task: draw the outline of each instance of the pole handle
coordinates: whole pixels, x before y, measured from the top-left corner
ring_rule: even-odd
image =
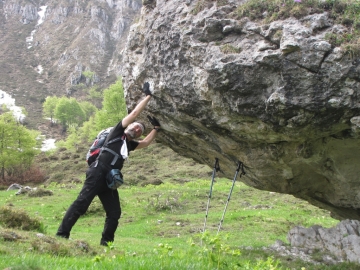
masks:
[[[240,161],[238,161],[238,165],[236,171],[239,172],[240,168],[243,163]]]
[[[216,172],[220,171],[219,160],[220,159],[216,158],[215,159],[214,170],[215,168]]]
[[[246,174],[245,170],[244,169],[244,163],[240,161],[238,161],[238,165],[236,171],[237,172],[239,172],[241,168],[240,179],[241,177],[241,176]]]

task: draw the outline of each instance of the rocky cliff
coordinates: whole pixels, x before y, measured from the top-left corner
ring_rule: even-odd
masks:
[[[253,21],[245,17],[233,16],[236,9],[243,1],[192,1],[158,0],[149,2],[142,10],[140,20],[131,28],[124,55],[123,79],[130,111],[141,96],[139,89],[145,81],[149,81],[154,91],[154,97],[149,106],[148,112],[157,117],[162,123],[163,131],[159,136],[159,140],[181,154],[213,168],[215,157],[219,158],[221,171],[219,175],[232,179],[239,160],[245,164],[246,175],[241,178],[245,183],[259,189],[292,194],[313,204],[331,211],[336,218],[360,219],[360,154],[359,130],[360,126],[360,60],[349,56],[343,49],[331,45],[325,38],[327,34],[337,35],[347,31],[345,26],[335,24],[326,12],[315,13],[298,19],[291,18],[267,24]]]
[[[80,98],[86,95],[85,90],[92,86],[102,89],[113,83],[120,74],[120,68],[122,56],[121,52],[124,46],[129,28],[142,6],[141,0],[130,0],[124,1],[106,0],[33,0],[29,1],[17,0],[5,0],[0,2],[0,89],[12,95],[16,100],[17,105],[25,107],[29,114],[26,120],[30,127],[37,128],[42,120],[41,113],[42,102],[47,96],[54,95],[61,96],[66,95]],[[88,76],[82,75],[86,70]]]

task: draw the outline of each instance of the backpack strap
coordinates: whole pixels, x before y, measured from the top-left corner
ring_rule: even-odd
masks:
[[[117,137],[107,142],[104,146],[106,146],[112,143],[113,143],[123,140],[123,137]]]
[[[120,155],[116,153],[116,152],[111,149],[106,147],[107,146],[112,143],[114,143],[123,140],[125,144],[126,143],[125,138],[124,136],[120,137],[117,137],[109,141],[102,147],[101,148],[100,152],[96,160],[97,161],[95,167],[97,167],[98,161],[98,160],[100,156],[103,151],[107,151],[114,155],[114,157],[111,163],[112,167],[115,164],[118,159],[119,159]]]
[[[108,148],[104,147],[102,147],[102,151],[100,152],[105,151],[107,151],[113,154],[114,156],[113,161],[112,159],[111,165],[114,165],[120,156],[119,154],[118,154],[114,151]],[[99,155],[100,157],[101,152]]]

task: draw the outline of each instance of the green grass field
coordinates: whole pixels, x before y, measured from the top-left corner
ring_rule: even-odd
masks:
[[[83,181],[84,173],[76,175],[68,170],[63,171],[64,181],[59,183],[47,182],[38,187],[53,192],[53,196],[32,197],[28,194],[15,195],[16,191],[0,190],[0,203],[2,213],[9,209],[13,225],[9,228],[0,212],[0,269],[245,269],[358,269],[356,265],[345,263],[326,267],[319,258],[319,264],[315,265],[290,258],[281,257],[262,248],[274,244],[277,239],[287,242],[286,237],[288,230],[297,225],[308,227],[317,224],[326,227],[333,227],[339,222],[330,217],[329,212],[315,207],[290,195],[256,190],[241,183],[238,178],[232,193],[219,235],[216,234],[232,184],[232,180],[217,178],[213,188],[205,230],[203,233],[211,180],[212,169],[181,157],[161,145],[153,144],[152,146],[132,155],[129,163],[125,165],[124,174],[129,184],[122,186],[119,191],[122,208],[122,214],[114,243],[105,248],[99,245],[105,216],[100,201],[96,198],[85,215],[81,217],[74,227],[69,240],[55,237],[56,231],[66,210],[76,197],[82,185],[78,180]],[[52,175],[59,172],[50,168],[69,166],[75,162],[71,159],[59,159],[41,164]],[[38,229],[24,230],[30,221],[24,222],[22,211],[25,211],[30,219],[40,221]],[[158,185],[151,184],[160,180],[164,183]],[[75,183],[64,179],[78,179]]]

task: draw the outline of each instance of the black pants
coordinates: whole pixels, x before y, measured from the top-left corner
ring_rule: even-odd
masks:
[[[86,179],[84,185],[77,198],[68,209],[56,234],[58,236],[69,238],[71,230],[81,215],[85,214],[89,206],[96,195],[98,196],[105,210],[106,214],[105,223],[100,244],[105,245],[109,242],[114,242],[114,235],[118,225],[121,214],[121,210],[118,192],[117,190],[111,190],[106,183],[106,176],[107,170],[99,164],[96,168],[93,163],[86,172]]]

